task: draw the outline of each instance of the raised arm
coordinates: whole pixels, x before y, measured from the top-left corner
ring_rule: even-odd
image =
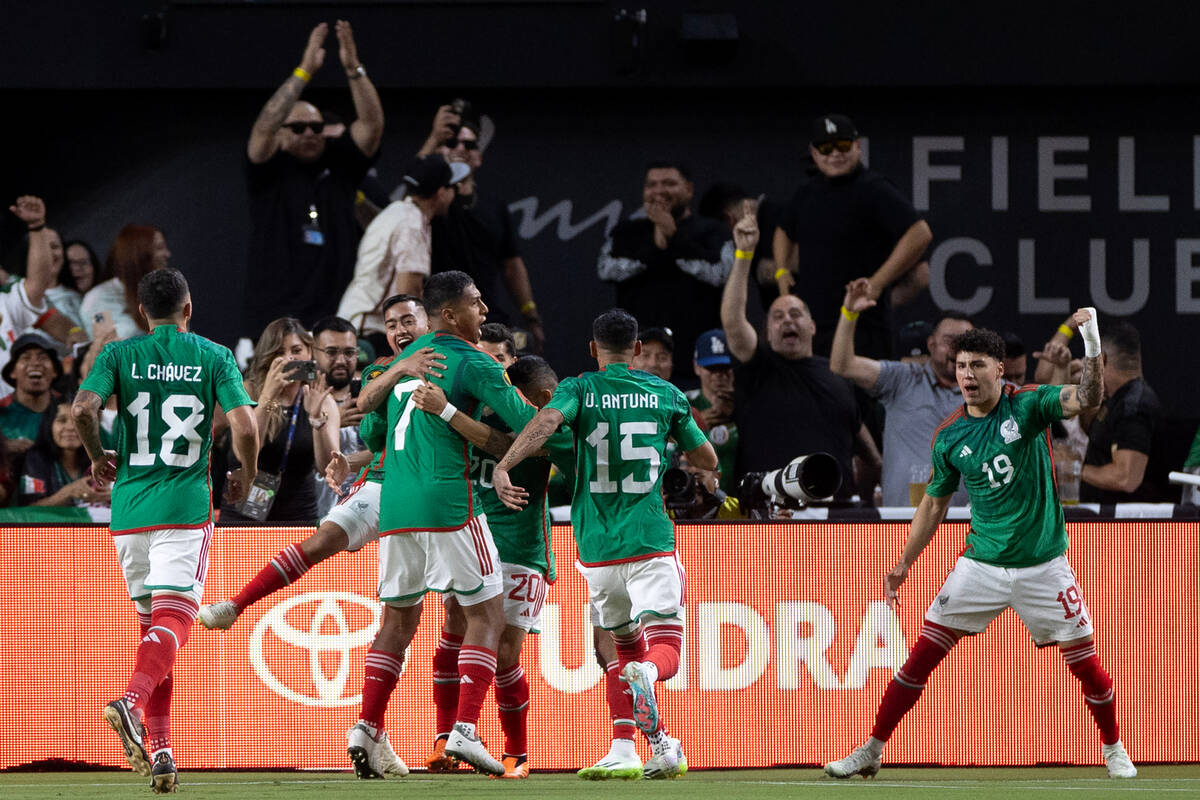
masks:
[[[735,256],[733,267],[722,294],[721,309],[722,326],[731,352],[743,364],[752,358],[758,343],[757,333],[748,320],[746,313],[747,287],[754,250],[759,240],[759,233],[754,213],[748,210],[734,228]]]
[[[227,501],[236,505],[245,499],[256,476],[259,445],[257,419],[252,406],[243,405],[224,412],[229,424],[234,455],[242,466],[238,469],[227,474],[224,496]]]
[[[1070,358],[1069,342],[1076,334],[1078,325],[1073,314],[1060,325],[1041,351],[1033,354],[1037,362],[1034,378],[1034,383],[1047,384],[1054,384],[1058,362],[1057,356],[1061,353],[1061,349],[1066,349],[1068,363]]]
[[[535,302],[527,268],[520,255],[503,260],[504,280],[514,303],[518,308],[524,319],[524,325],[528,331],[530,340],[527,349],[535,353],[542,353],[545,337],[543,325]]]
[[[932,539],[935,532],[944,518],[952,496],[936,497],[925,495],[915,511],[908,538],[899,560],[894,568],[884,577],[884,593],[885,601],[889,607],[894,607],[898,600],[898,590],[906,579],[908,571]]]
[[[1098,407],[1103,400],[1103,376],[1100,356],[1101,352],[1100,337],[1094,308],[1081,308],[1076,311],[1074,317],[1085,344],[1085,356],[1079,386],[1069,385],[1061,387],[1059,397],[1064,417],[1073,417],[1085,409]]]
[[[323,43],[328,33],[328,23],[321,22],[311,32],[299,66],[283,83],[263,107],[253,125],[247,145],[247,156],[252,163],[259,164],[264,163],[274,155],[279,146],[277,132],[299,98],[308,82],[324,63],[325,53]]]
[[[831,348],[829,367],[833,372],[849,379],[865,390],[872,390],[877,383],[881,372],[880,362],[870,358],[857,356],[853,347],[858,316],[861,312],[876,305],[876,301],[870,297],[870,281],[866,278],[858,278],[848,284]]]
[[[384,114],[378,93],[359,60],[351,25],[347,20],[337,20],[335,30],[339,45],[339,56],[347,77],[357,118],[350,126],[351,137],[361,152],[368,157],[374,156],[379,148],[384,128]]]
[[[932,232],[926,220],[918,220],[909,227],[897,242],[888,257],[870,278],[873,299],[877,299],[888,286],[907,273],[916,265],[932,240]]]
[[[781,295],[789,291],[795,280],[795,273],[798,266],[798,247],[782,228],[777,227],[774,232],[772,242],[772,252],[776,266],[776,280]]]
[[[46,209],[42,200],[34,196],[20,196],[9,209],[27,226],[29,244],[24,289],[30,303],[36,308],[40,308],[43,304],[45,290],[53,283],[53,265],[49,247],[49,240],[46,228]]]

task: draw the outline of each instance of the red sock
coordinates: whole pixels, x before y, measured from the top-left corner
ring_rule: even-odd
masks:
[[[495,676],[497,656],[495,651],[486,648],[464,644],[460,650],[458,662],[460,679],[459,703],[455,722],[477,724],[481,707]]]
[[[613,639],[617,653],[619,666],[622,668],[631,661],[643,661],[647,652],[646,641],[640,628],[633,632],[621,635],[613,634]]]
[[[364,665],[364,681],[362,695],[362,705],[359,720],[373,727],[375,736],[385,728],[384,720],[389,699],[397,683],[403,664],[403,656],[385,651],[372,648],[368,651]]]
[[[501,726],[504,735],[503,756],[526,756],[526,747],[527,719],[530,694],[528,681],[520,664],[517,664],[495,675],[496,698]]]
[[[620,679],[620,665],[616,660],[605,665],[605,692],[613,727],[612,739],[634,739],[636,730],[635,723],[633,719],[632,698],[625,683]]]
[[[155,688],[146,704],[144,718],[146,733],[146,748],[151,756],[160,751],[171,747],[170,736],[170,708],[173,690],[173,674],[169,671]]]
[[[1116,718],[1115,699],[1112,680],[1099,662],[1094,641],[1068,648],[1062,648],[1062,653],[1071,672],[1081,683],[1087,707],[1100,731],[1103,744],[1115,744],[1119,739],[1119,731]]]
[[[871,736],[882,741],[887,741],[902,718],[917,702],[928,678],[936,666],[947,655],[959,638],[954,631],[926,620],[922,632],[903,666],[888,686],[880,703]]]
[[[463,637],[446,632],[443,628],[433,658],[433,695],[436,717],[435,739],[448,736],[454,724],[458,708],[459,686],[458,659]]]
[[[125,697],[139,713],[144,711],[152,693],[170,671],[174,663],[177,650],[185,644],[198,610],[197,604],[185,597],[169,594],[160,594],[152,598],[151,624],[138,647],[134,670],[126,690]]]
[[[304,575],[312,567],[298,544],[291,544],[270,560],[243,588],[232,600],[241,612],[259,600],[294,582]]]
[[[658,681],[668,680],[676,674],[680,664],[683,639],[683,629],[681,625],[667,624],[646,626],[645,637],[648,649],[644,660],[654,663],[658,670]]]

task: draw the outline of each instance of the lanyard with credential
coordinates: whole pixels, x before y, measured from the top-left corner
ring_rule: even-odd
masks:
[[[296,400],[291,408],[289,426],[283,452],[280,463],[278,468],[278,472],[281,479],[285,472],[289,453],[291,448],[298,418],[299,409],[303,392],[302,388],[298,391]]]

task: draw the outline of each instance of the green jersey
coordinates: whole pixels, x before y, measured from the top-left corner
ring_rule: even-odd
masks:
[[[365,481],[383,483],[383,462],[385,453],[387,421],[382,409],[377,409],[365,415],[360,422],[359,434],[366,450],[374,454],[372,461],[363,468],[359,475],[358,482]],[[386,371],[388,364],[378,361],[364,369],[361,378],[361,386],[365,388],[370,381]]]
[[[119,433],[117,478],[112,491],[112,531],[126,533],[147,529],[201,527],[212,519],[212,501],[208,467],[214,408],[217,403],[226,411],[253,403],[243,387],[241,374],[229,349],[170,325],[158,325],[151,334],[107,344],[80,388],[106,399],[113,394],[117,396]]]
[[[986,417],[971,417],[962,407],[948,417],[935,432],[932,445],[932,477],[925,491],[932,497],[943,497],[956,491],[960,475],[970,498],[972,519],[963,556],[1002,567],[1026,567],[1046,562],[1062,554],[1068,548],[1063,513],[1057,494],[1048,427],[1050,423],[1063,418],[1059,386],[1017,388],[1006,384],[996,407]]]
[[[379,529],[381,536],[410,531],[459,530],[483,512],[470,478],[470,449],[468,443],[439,417],[420,411],[411,401],[411,395],[422,383],[420,379],[403,378],[395,385],[387,403],[387,432]],[[522,429],[536,412],[510,384],[503,368],[494,358],[458,336],[445,332],[435,332],[418,338],[406,348],[406,352],[429,346],[445,356],[444,376],[431,379],[458,409],[478,420],[485,405],[491,408],[514,430]]]
[[[518,512],[506,507],[494,490],[491,477],[498,460],[479,448],[473,448],[471,475],[502,563],[519,565],[539,570],[551,584],[557,579],[551,539],[548,491],[552,462],[572,456],[570,433],[561,431],[552,436],[545,446],[550,452],[550,457],[531,456],[513,468],[510,474],[513,484],[526,489],[529,494],[527,506]],[[512,430],[497,416],[490,412],[480,420],[493,428],[506,432]]]
[[[548,407],[559,410],[574,434],[576,476],[571,515],[581,563],[588,566],[639,560],[674,552],[674,526],[665,511],[661,491],[668,437],[674,438],[682,450],[694,450],[707,441],[693,419],[687,398],[672,384],[621,363],[561,381]]]

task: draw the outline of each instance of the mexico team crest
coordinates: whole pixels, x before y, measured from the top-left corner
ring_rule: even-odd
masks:
[[[1018,426],[1014,419],[1010,417],[1001,424],[1000,431],[1005,443],[1010,444],[1021,438]]]

